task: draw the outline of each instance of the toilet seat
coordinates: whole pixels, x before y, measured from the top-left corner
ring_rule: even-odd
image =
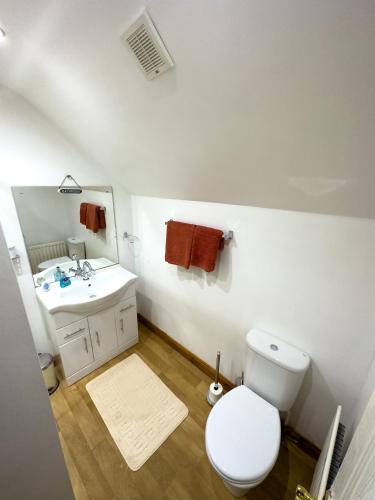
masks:
[[[232,390],[219,400],[209,414],[206,425],[206,448],[208,456],[214,468],[224,480],[234,485],[250,487],[259,483],[267,476],[276,461],[279,451],[281,431],[279,413],[277,409],[252,391],[243,385]]]
[[[38,265],[39,272],[43,271],[51,267],[57,266],[63,263],[68,262],[73,260],[67,256],[61,256],[63,257],[59,257],[47,260],[40,263]]]
[[[254,480],[254,481],[249,480],[243,481],[237,481],[232,478],[225,475],[216,465],[212,459],[212,457],[207,453],[208,457],[212,466],[224,482],[232,485],[235,486],[244,488],[249,489],[256,486],[262,482],[267,476],[268,472]]]

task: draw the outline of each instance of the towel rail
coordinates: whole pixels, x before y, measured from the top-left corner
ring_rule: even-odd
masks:
[[[99,209],[102,211],[106,212],[106,207],[104,206],[99,206]],[[82,202],[85,203],[91,203],[89,202]]]
[[[224,240],[229,241],[227,240],[232,240],[234,236],[233,230],[230,230],[226,232],[225,231],[223,236]],[[165,225],[169,224],[167,223],[174,221],[171,219],[167,221],[165,221]]]

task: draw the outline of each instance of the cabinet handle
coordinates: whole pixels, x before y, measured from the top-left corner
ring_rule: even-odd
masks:
[[[122,332],[124,333],[124,321],[121,317],[120,322],[120,327]]]
[[[133,305],[135,304],[130,304],[132,305],[129,305],[121,309],[120,312],[121,313],[135,306]]]
[[[88,354],[89,350],[88,352],[88,346],[87,339],[88,338],[84,337],[84,341],[85,349]]]
[[[98,331],[94,332],[96,333],[96,340],[99,347],[100,347],[100,339]]]
[[[67,334],[64,336],[64,339],[67,339],[85,330],[85,328],[80,328],[74,332]]]

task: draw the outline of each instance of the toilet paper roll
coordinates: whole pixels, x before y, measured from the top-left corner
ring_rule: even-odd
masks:
[[[220,383],[215,386],[215,383],[211,383],[207,396],[207,400],[209,404],[213,406],[222,396],[223,394],[223,388],[221,384]]]

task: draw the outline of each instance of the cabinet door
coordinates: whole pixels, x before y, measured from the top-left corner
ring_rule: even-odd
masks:
[[[66,343],[60,347],[60,354],[66,378],[93,362],[93,355],[90,337],[88,333],[87,333]]]
[[[118,345],[121,346],[134,339],[138,338],[137,310],[136,309],[136,298],[132,297],[116,306],[116,326],[118,342]]]
[[[117,348],[115,320],[115,312],[113,307],[109,309],[88,317],[89,326],[95,360],[98,359]]]

